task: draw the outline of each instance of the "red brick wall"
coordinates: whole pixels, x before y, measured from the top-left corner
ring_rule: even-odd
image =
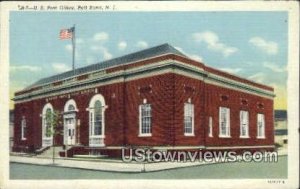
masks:
[[[170,133],[170,127],[173,123],[172,119],[173,115],[173,99],[174,95],[173,91],[174,85],[174,74],[162,74],[164,75],[157,76],[141,79],[136,80],[126,83],[126,93],[127,91],[126,100],[127,117],[126,124],[126,140],[129,145],[148,145],[152,146],[157,145],[171,145],[172,139]],[[143,103],[143,99],[147,99],[147,103],[151,103],[152,113],[152,137],[138,137],[139,131],[139,105]],[[151,90],[145,92],[141,89],[145,87],[150,87]]]
[[[208,146],[223,145],[237,146],[242,145],[270,145],[274,144],[273,117],[273,100],[245,93],[214,86],[207,84],[205,88],[206,98],[206,104],[205,106],[207,111],[206,126],[206,130],[208,129],[208,117],[212,115],[213,123],[213,137],[208,137],[207,130],[206,133],[206,143]],[[230,108],[230,128],[231,138],[219,138],[219,106]],[[239,117],[240,113],[240,110],[245,110],[249,112],[249,139],[243,139],[239,138],[240,134],[240,121]],[[263,113],[265,116],[265,133],[266,139],[257,139],[257,113]],[[247,105],[243,105],[241,102],[242,99],[246,99],[249,103]],[[265,108],[258,108],[257,103],[263,103]],[[221,100],[221,95],[226,95],[228,98],[228,100]]]
[[[209,84],[205,84],[201,81],[183,76],[171,73],[120,83],[103,86],[98,87],[98,93],[103,95],[106,103],[108,107],[105,112],[105,144],[108,146],[135,145],[156,146],[180,145],[181,146],[198,146],[203,145],[214,146],[266,145],[273,144],[273,100],[215,86]],[[44,106],[47,102],[46,99],[41,99],[15,105],[15,146],[22,145],[29,145],[34,144],[36,148],[40,147],[42,142],[42,120],[40,115]],[[91,99],[96,94],[93,88],[90,92],[82,94],[70,94],[70,99],[74,99],[78,107],[77,119],[81,119],[80,136],[81,144],[88,145],[89,119],[87,108]],[[139,105],[143,103],[143,99],[147,99],[147,103],[150,103],[152,108],[152,137],[139,137]],[[184,125],[183,121],[184,111],[184,104],[190,98],[194,105],[195,119],[195,136],[184,136]],[[227,139],[218,137],[219,131],[218,119],[220,106],[229,107],[230,111],[231,138]],[[239,139],[239,133],[240,129],[239,122],[239,112],[241,109],[249,111],[250,120],[250,139]],[[256,139],[256,113],[264,113],[266,125],[266,139]],[[68,94],[63,97],[49,100],[55,110],[63,111],[65,103],[69,100]],[[26,116],[27,120],[28,133],[27,141],[20,141],[20,125],[22,116]],[[207,133],[209,116],[213,116],[213,138],[208,137]],[[58,136],[55,141],[60,144],[63,144],[63,136]],[[229,98],[225,101],[220,101],[222,95],[226,95]],[[241,98],[248,101],[247,105],[241,105]],[[259,108],[256,103],[262,103],[265,107]]]
[[[69,99],[67,94],[65,97],[60,98],[52,99],[47,102],[46,99],[40,99],[28,102],[16,104],[15,107],[15,145],[29,145],[34,144],[36,149],[42,146],[42,119],[40,116],[42,113],[43,108],[48,102],[52,104],[54,110],[62,112],[64,111],[64,106]],[[102,94],[108,107],[105,112],[105,124],[106,122],[105,133],[106,134],[105,143],[108,145],[122,145],[124,140],[123,131],[124,118],[123,91],[123,86],[122,82],[121,84],[114,84],[106,86],[98,87],[98,93]],[[90,100],[96,94],[93,92],[84,94],[76,95],[70,95],[70,99],[74,99],[79,110],[76,116],[77,119],[80,119],[80,140],[83,145],[88,145],[89,123],[88,124],[89,115],[86,109],[89,105]],[[26,141],[20,141],[21,132],[20,127],[22,116],[26,116],[29,137],[28,136]],[[56,136],[56,144],[63,144],[63,136]]]
[[[203,93],[204,89],[204,83],[201,81],[183,76],[175,75],[174,81],[175,83],[175,97],[174,104],[175,102],[174,117],[173,133],[174,137],[173,142],[176,145],[182,145],[186,146],[193,145],[198,145],[196,146],[204,145],[203,137],[204,133],[203,127],[204,121],[204,117],[205,113]],[[194,104],[194,130],[195,136],[184,136],[184,104],[187,103],[189,98],[191,99],[191,103]]]

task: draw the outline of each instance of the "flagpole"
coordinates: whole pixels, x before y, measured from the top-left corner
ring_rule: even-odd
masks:
[[[75,70],[75,46],[76,48],[75,39],[75,23],[73,27],[72,38],[72,48],[73,46],[72,51],[73,49],[72,56],[72,68],[74,72]]]

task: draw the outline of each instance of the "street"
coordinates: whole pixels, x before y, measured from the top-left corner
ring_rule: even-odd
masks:
[[[253,162],[245,163],[247,162],[222,163],[212,164],[166,170],[153,172],[139,173],[119,173],[104,171],[99,171],[71,168],[57,167],[50,165],[37,165],[18,163],[10,163],[10,179],[219,179],[242,178],[259,178],[287,178],[287,156],[278,156],[278,162],[259,162],[261,163]]]

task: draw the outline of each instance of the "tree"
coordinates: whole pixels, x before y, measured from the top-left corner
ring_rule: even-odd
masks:
[[[56,110],[52,111],[47,111],[46,114],[46,135],[47,137],[51,137],[53,138],[52,147],[52,159],[53,165],[55,162],[55,140],[56,136],[60,135],[64,134],[63,133],[60,128],[62,127],[62,113]]]

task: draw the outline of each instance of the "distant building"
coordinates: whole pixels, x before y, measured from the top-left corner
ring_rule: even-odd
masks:
[[[16,92],[14,97],[15,107],[14,151],[38,150],[52,145],[54,140],[56,145],[67,145],[71,154],[80,154],[99,153],[111,156],[120,156],[121,149],[125,147],[148,147],[154,150],[201,150],[274,150],[274,124],[273,105],[274,91],[272,87],[257,83],[216,69],[194,60],[183,54],[173,47],[167,44],[158,46],[113,59],[42,79],[21,91]],[[45,116],[56,110],[63,114],[61,130],[64,135],[53,137],[46,132],[52,125]]]
[[[13,144],[14,140],[14,110],[10,110],[9,113],[9,134],[10,132],[9,139],[9,144],[10,150],[11,152],[14,142]]]
[[[282,145],[286,145],[288,142],[288,136],[287,119],[287,111],[285,110],[275,110],[275,143]]]

